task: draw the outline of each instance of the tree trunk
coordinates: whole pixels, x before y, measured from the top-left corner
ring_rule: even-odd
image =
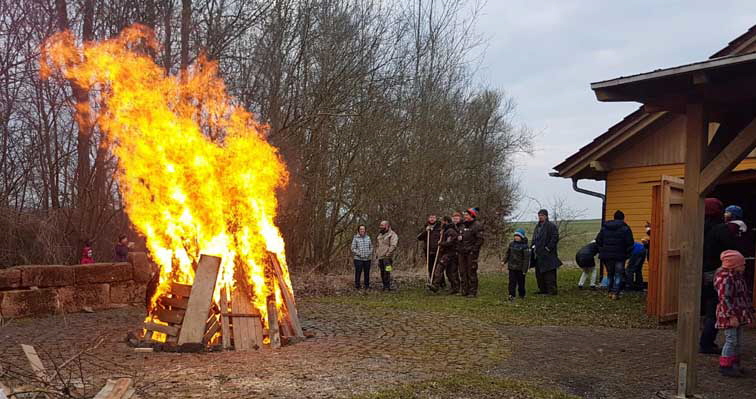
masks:
[[[183,74],[186,70],[189,63],[189,38],[191,26],[192,8],[192,4],[191,0],[182,0],[181,32],[181,42],[180,67]]]

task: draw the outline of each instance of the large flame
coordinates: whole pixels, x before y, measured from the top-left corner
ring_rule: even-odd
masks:
[[[246,110],[234,103],[227,94],[215,63],[200,59],[180,76],[169,76],[147,55],[159,47],[150,29],[135,24],[113,39],[77,45],[71,32],[58,33],[47,40],[42,47],[41,69],[43,77],[59,75],[89,90],[91,102],[97,109],[96,122],[106,135],[106,145],[118,159],[117,178],[130,221],[145,236],[152,257],[160,267],[160,285],[153,301],[166,291],[171,281],[191,285],[200,252],[223,257],[215,297],[222,286],[246,290],[266,321],[266,296],[274,290],[279,307],[282,302],[280,289],[275,281],[265,280],[265,259],[270,251],[278,257],[287,287],[291,287],[285,261],[284,242],[274,220],[277,204],[276,189],[286,183],[288,176],[285,166],[274,148],[265,140],[261,127]]]

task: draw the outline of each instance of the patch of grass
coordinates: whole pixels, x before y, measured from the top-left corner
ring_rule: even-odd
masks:
[[[428,293],[423,282],[411,287],[404,286],[397,292],[387,293],[375,292],[368,295],[356,294],[315,297],[310,300],[328,303],[337,303],[358,305],[368,310],[402,309],[406,310],[451,313],[484,321],[508,325],[531,326],[553,325],[564,326],[595,326],[621,328],[659,328],[656,322],[645,314],[645,295],[638,293],[624,293],[621,299],[614,301],[608,299],[605,291],[578,290],[577,283],[580,273],[580,269],[563,267],[558,271],[559,289],[559,296],[548,296],[532,295],[537,291],[534,272],[528,272],[526,280],[527,293],[525,300],[507,301],[507,275],[501,272],[481,274],[479,280],[479,297],[473,298]]]
[[[528,399],[571,399],[578,398],[557,390],[539,387],[535,383],[490,377],[478,374],[464,374],[444,377],[418,383],[408,384],[385,391],[356,396],[355,399],[406,399],[437,398],[441,399],[450,398],[505,398]]]

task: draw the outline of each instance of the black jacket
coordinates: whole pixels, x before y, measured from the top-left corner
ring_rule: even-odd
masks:
[[[462,239],[458,248],[459,252],[467,254],[470,253],[477,253],[479,252],[484,240],[483,235],[483,227],[482,223],[476,220],[472,220],[471,222],[463,222],[461,231]]]
[[[522,238],[522,241],[512,241],[507,249],[504,262],[507,264],[509,270],[527,272],[530,264],[530,251],[527,238]]]
[[[582,268],[590,268],[595,267],[595,257],[599,251],[598,245],[595,241],[588,244],[583,247],[577,252],[575,257],[577,265]]]
[[[440,256],[457,256],[458,248],[458,240],[459,232],[456,225],[452,224],[445,225],[445,227],[442,240],[439,244],[440,248]]]
[[[440,222],[436,222],[430,232],[430,253],[435,255],[441,235],[441,231],[442,231]],[[428,232],[424,229],[417,235],[417,240],[420,241],[425,242],[428,236]],[[424,244],[423,253],[427,252],[426,251],[426,247]]]
[[[737,245],[736,239],[731,233],[726,224],[723,223],[722,220],[707,218],[704,225],[704,240],[703,263],[703,272],[710,272],[714,271],[721,266],[720,254],[726,250],[736,249]]]
[[[605,223],[596,238],[596,242],[599,248],[599,259],[606,261],[625,261],[630,257],[634,244],[634,240],[632,232],[628,225],[622,220],[613,220]]]
[[[557,269],[562,263],[558,256],[558,250],[559,234],[557,226],[548,220],[543,223],[537,224],[533,236],[533,244],[534,250],[531,255],[535,258],[535,265],[537,272],[542,273]]]

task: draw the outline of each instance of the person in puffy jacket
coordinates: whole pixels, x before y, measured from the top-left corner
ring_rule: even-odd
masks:
[[[512,301],[516,298],[517,293],[522,300],[526,296],[525,281],[525,276],[530,264],[530,251],[526,235],[525,230],[520,228],[515,231],[513,239],[506,252],[504,262],[507,265],[509,276],[508,290],[509,294],[509,300]]]
[[[720,357],[720,371],[722,375],[732,377],[741,377],[744,373],[740,365],[740,349],[743,344],[743,327],[754,321],[752,301],[744,275],[745,265],[745,259],[740,252],[733,250],[728,250],[721,253],[721,260],[722,266],[716,271],[714,283],[719,300],[716,311],[716,328],[724,330],[725,340]]]
[[[596,238],[596,242],[599,248],[599,258],[604,261],[607,267],[608,288],[610,299],[618,299],[624,286],[625,264],[626,260],[630,257],[634,244],[634,238],[631,230],[624,220],[625,217],[623,211],[617,210],[614,215],[614,220],[605,222]]]
[[[582,273],[578,283],[578,288],[583,290],[584,285],[590,273],[590,288],[595,291],[596,287],[597,272],[595,262],[595,257],[598,253],[599,249],[595,239],[583,247],[577,252],[575,257],[577,265],[582,269]]]
[[[626,284],[629,290],[638,291],[643,291],[645,287],[644,286],[642,270],[647,257],[647,251],[645,245],[641,242],[635,242],[633,246],[632,252],[628,262],[626,274]]]

